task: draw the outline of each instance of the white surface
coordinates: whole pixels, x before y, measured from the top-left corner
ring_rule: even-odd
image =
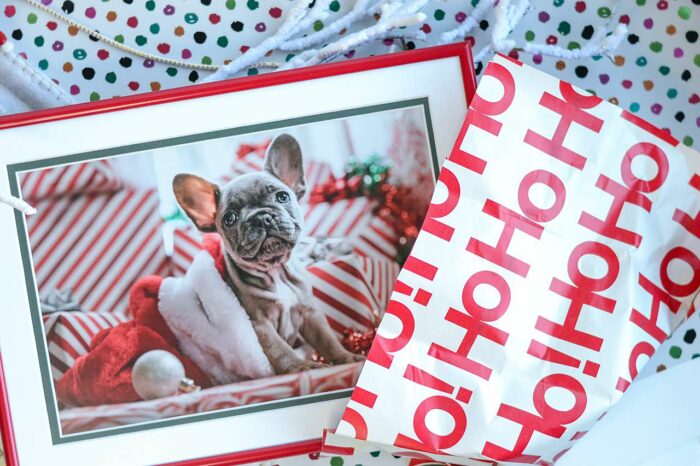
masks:
[[[700,445],[697,440],[700,436],[700,405],[697,401],[697,395],[700,390],[700,360],[696,359],[667,370],[647,379],[638,381],[629,388],[625,395],[592,430],[576,443],[570,451],[558,462],[556,466],[694,466],[700,464],[700,453],[691,464],[689,452],[700,451]]]

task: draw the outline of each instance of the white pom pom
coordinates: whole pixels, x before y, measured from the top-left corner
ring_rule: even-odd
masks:
[[[185,377],[185,371],[181,362],[172,354],[166,351],[160,350],[152,350],[139,357],[134,366],[132,372],[132,383],[135,390],[140,397],[145,400],[150,400],[174,395],[177,393],[181,383]]]

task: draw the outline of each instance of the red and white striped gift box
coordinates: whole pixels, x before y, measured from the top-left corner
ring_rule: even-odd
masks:
[[[209,388],[196,392],[147,401],[128,403],[64,409],[60,413],[62,431],[67,434],[163,419],[172,417],[232,408],[241,406],[350,388],[354,386],[361,369],[361,363],[339,365],[298,373],[271,377]]]
[[[23,198],[31,202],[35,202],[56,197],[85,193],[105,193],[117,191],[123,187],[123,183],[116,174],[109,160],[100,160],[91,162],[56,167],[24,173],[20,175],[20,184]]]
[[[92,194],[47,200],[37,204],[38,214],[27,218],[28,229],[36,280],[40,294],[43,298],[53,290],[71,290],[75,299],[85,309],[102,312],[127,312],[128,295],[133,282],[146,275],[167,273],[169,269],[168,259],[164,252],[161,232],[162,222],[158,212],[158,198],[155,191],[122,190],[112,194]]]
[[[398,253],[398,246],[399,238],[393,227],[384,219],[377,216],[373,216],[366,228],[362,229],[357,236],[350,240],[355,252],[364,256],[373,257],[379,255],[389,259],[396,260]]]
[[[374,329],[385,309],[395,280],[400,268],[395,261],[379,257],[366,257],[353,254],[314,264],[307,268],[311,278],[312,290],[316,305],[324,312],[332,328],[340,334],[347,328],[362,330]]]
[[[264,143],[260,145],[241,145],[235,160],[232,164],[232,173],[221,178],[221,182],[225,183],[242,174],[257,172],[262,170],[264,165],[265,151],[268,143]],[[310,160],[305,163],[305,179],[308,190],[318,185],[325,183],[331,177],[332,173],[331,166],[324,162],[314,160]]]
[[[78,357],[88,352],[92,339],[99,331],[113,327],[129,319],[121,313],[106,313],[73,311],[71,312],[59,312],[42,315],[53,379],[58,381],[62,376],[74,363]]]
[[[372,211],[376,206],[376,202],[366,197],[358,197],[349,199],[342,199],[331,203],[325,202],[312,205],[302,205],[302,210],[305,218],[304,229],[304,234],[313,237],[321,236],[336,237],[349,237],[358,234],[368,226],[373,216]]]
[[[202,248],[201,243],[204,234],[192,227],[182,229],[177,229],[174,231],[173,244],[173,253],[171,259],[172,268],[171,275],[178,277],[184,275],[192,262],[195,256]]]

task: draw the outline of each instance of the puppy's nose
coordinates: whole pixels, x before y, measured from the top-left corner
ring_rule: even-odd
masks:
[[[257,219],[261,226],[267,228],[271,226],[273,222],[273,217],[269,214],[266,213],[264,214],[259,215]]]

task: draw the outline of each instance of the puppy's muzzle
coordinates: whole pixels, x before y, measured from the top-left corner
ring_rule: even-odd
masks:
[[[269,230],[274,226],[274,220],[272,216],[268,213],[260,213],[251,219],[251,223],[256,227],[263,229],[269,232]]]

